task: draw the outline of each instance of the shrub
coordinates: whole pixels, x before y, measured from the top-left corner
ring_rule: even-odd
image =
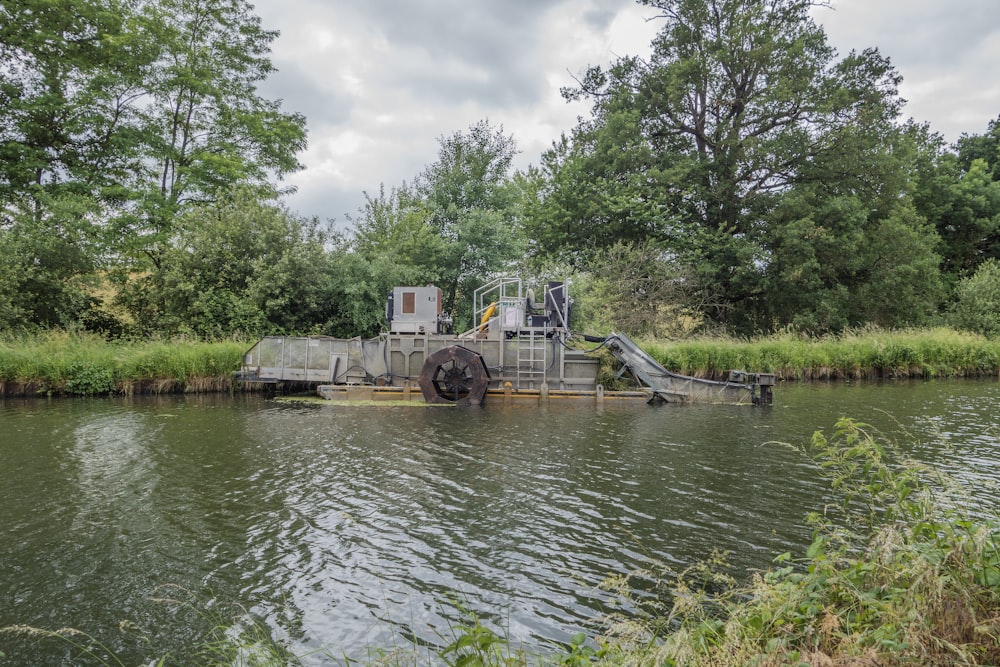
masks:
[[[957,287],[957,298],[953,311],[956,326],[989,336],[997,336],[1000,332],[1000,261],[991,259],[981,265],[972,276],[962,280]]]

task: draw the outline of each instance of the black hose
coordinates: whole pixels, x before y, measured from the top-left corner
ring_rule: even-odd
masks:
[[[617,339],[617,336],[601,337],[590,336],[582,334],[577,334],[579,335],[589,342],[600,342],[600,344],[593,348],[588,350],[583,350],[584,354],[590,354],[596,352]],[[560,344],[567,349],[576,349],[570,347],[561,337],[559,340]]]

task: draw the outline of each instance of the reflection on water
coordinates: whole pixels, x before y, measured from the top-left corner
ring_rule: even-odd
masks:
[[[906,454],[948,470],[968,486],[983,511],[994,510],[999,423],[993,413],[1000,385],[990,382],[923,382],[886,385],[809,385],[781,387],[774,407],[608,405],[600,411],[587,404],[449,409],[346,407],[287,404],[256,397],[176,397],[122,400],[0,402],[3,466],[1,470],[0,623],[81,628],[112,645],[126,663],[138,663],[151,651],[183,656],[216,619],[204,612],[236,603],[259,615],[314,663],[364,654],[367,646],[397,647],[411,637],[439,645],[459,616],[451,596],[503,629],[515,642],[536,646],[588,630],[613,601],[595,585],[610,574],[632,572],[657,561],[680,568],[725,548],[739,570],[767,567],[776,554],[808,544],[804,514],[822,507],[828,496],[812,465],[798,450],[816,429],[830,430],[838,416],[856,416],[904,445]],[[0,650],[23,662],[73,662],[64,647],[0,640]],[[200,610],[180,608],[155,598],[185,596],[167,585],[198,595]],[[119,633],[121,620],[134,621],[144,632]]]

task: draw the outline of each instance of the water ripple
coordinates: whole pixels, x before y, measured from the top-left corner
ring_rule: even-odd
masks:
[[[0,623],[109,627],[111,645],[127,642],[115,633],[122,617],[159,629],[177,625],[176,612],[149,603],[161,584],[175,584],[211,600],[229,600],[262,615],[316,665],[365,655],[366,647],[404,645],[413,636],[432,646],[446,641],[464,605],[520,643],[565,641],[612,608],[613,595],[596,587],[604,578],[662,566],[682,569],[720,549],[728,550],[737,570],[764,568],[778,552],[802,550],[810,538],[802,517],[829,501],[825,484],[802,452],[774,441],[805,445],[813,431],[848,413],[909,444],[906,454],[948,470],[971,489],[985,512],[1000,505],[996,491],[1000,425],[994,415],[1000,384],[986,384],[964,394],[953,385],[885,386],[894,415],[873,409],[875,388],[807,386],[783,389],[772,410],[717,406],[577,406],[468,410],[283,405],[259,399],[171,399],[55,403],[43,409],[0,408],[5,429],[4,454],[17,467],[0,470],[0,530],[15,537],[0,550]],[[190,619],[170,633],[173,655],[182,655],[199,623]]]

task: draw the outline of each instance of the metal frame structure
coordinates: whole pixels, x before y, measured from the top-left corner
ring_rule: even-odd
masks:
[[[552,282],[545,286],[542,313],[534,313],[537,307],[520,278],[500,277],[476,290],[473,297],[474,326],[458,336],[427,331],[391,332],[372,339],[319,337],[264,337],[246,353],[238,379],[249,382],[290,382],[323,385],[363,385],[408,388],[418,383],[426,401],[478,404],[488,390],[529,391],[604,391],[597,385],[598,360],[569,346],[571,305],[566,282]],[[728,382],[716,382],[681,375],[668,371],[624,334],[613,333],[602,340],[605,347],[641,382],[651,389],[653,399],[674,402],[694,402],[770,404],[774,375],[733,371]]]

